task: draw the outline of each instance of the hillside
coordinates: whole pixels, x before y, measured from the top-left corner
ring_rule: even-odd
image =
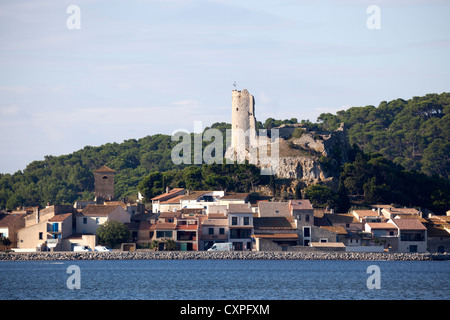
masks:
[[[348,194],[363,195],[374,201],[394,201],[393,194],[400,196],[398,203],[402,205],[427,206],[442,213],[450,207],[449,193],[450,115],[450,94],[444,93],[439,95],[431,94],[405,101],[400,99],[389,102],[382,102],[378,108],[372,106],[354,107],[336,114],[321,114],[317,123],[302,121],[302,127],[309,131],[336,130],[344,121],[350,143],[355,145],[348,163],[338,169],[337,176],[341,175],[339,195],[342,199]],[[271,189],[279,196],[299,196],[306,186],[298,183],[295,190],[289,190],[272,178],[258,176],[258,169],[251,165],[233,166],[227,165],[197,166],[175,165],[171,159],[171,150],[179,142],[172,142],[169,135],[156,134],[136,140],[132,139],[119,143],[110,143],[96,147],[88,146],[71,154],[56,157],[47,155],[43,160],[32,162],[22,171],[12,174],[0,174],[0,208],[14,209],[21,205],[70,204],[77,200],[88,200],[93,198],[94,183],[93,170],[105,165],[118,172],[115,178],[115,193],[117,198],[135,198],[141,181],[140,190],[151,194],[162,192],[165,186],[190,188],[194,189],[211,188],[244,192],[259,186]],[[295,124],[298,119],[280,120],[269,118],[264,123],[258,122],[259,127],[271,128],[285,124]],[[334,154],[319,159],[325,168],[333,162]],[[221,122],[211,126],[224,132],[231,125]],[[337,199],[337,190],[324,190],[333,193],[331,197]],[[295,147],[305,155],[303,148],[300,144]],[[405,184],[420,184],[406,188]],[[383,157],[378,156],[371,153],[381,153]],[[356,170],[364,173],[356,176]],[[426,184],[426,192],[421,191]],[[358,152],[363,155],[357,159]],[[358,147],[364,152],[359,152]]]
[[[345,123],[350,144],[355,144],[366,153],[380,153],[386,158],[408,170],[418,170],[430,176],[437,175],[443,178],[450,179],[450,92],[440,94],[428,94],[422,97],[415,97],[409,100],[397,99],[389,102],[383,101],[378,106],[354,107],[344,111],[340,111],[335,115],[328,113],[319,115],[318,120],[323,125],[324,129],[333,130],[339,127],[340,123]]]

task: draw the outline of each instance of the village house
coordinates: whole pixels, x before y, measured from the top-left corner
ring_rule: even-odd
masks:
[[[241,204],[248,203],[249,201],[249,193],[225,193],[223,196],[218,199],[218,205]]]
[[[87,234],[95,234],[98,227],[108,221],[112,220],[117,221],[123,223],[130,223],[131,215],[126,211],[125,211],[121,205],[88,205],[80,212],[76,214],[75,227],[76,233]]]
[[[25,221],[24,217],[27,215],[24,213],[0,213],[0,240],[3,238],[7,238],[11,241],[9,247],[14,248],[12,247],[17,247],[17,231],[25,226]],[[0,247],[2,244],[0,241]]]
[[[314,224],[314,210],[309,200],[305,199],[303,200],[291,200],[288,202],[290,214],[296,219],[299,238],[298,243],[303,246],[308,246],[312,242],[318,242],[320,239],[319,233],[321,233],[320,227],[316,227]],[[319,235],[319,239],[317,238]]]
[[[397,216],[407,215],[408,216],[413,216],[416,218],[421,218],[421,212],[418,210],[414,208],[405,208],[407,207],[402,208],[398,208],[391,206],[383,206],[381,209],[380,213],[388,220],[389,219],[393,219]]]
[[[72,232],[72,227],[68,232],[66,227],[64,229],[65,233],[61,233],[53,232],[52,226],[53,222],[49,221],[55,216],[63,214],[71,214],[77,211],[72,206],[62,205],[53,205],[41,210],[37,209],[31,214],[25,216],[25,227],[18,230],[17,233],[17,249],[22,250],[29,250],[33,251],[38,250],[45,250],[50,242],[52,244],[59,243],[64,236],[69,236]]]
[[[443,216],[431,215],[425,219],[425,223],[423,223],[427,229],[427,252],[439,253],[450,252],[450,216]]]
[[[427,252],[427,228],[421,223],[415,219],[409,219],[395,218],[390,220],[387,222],[394,224],[397,228],[398,232],[397,241],[392,243],[393,250],[396,252]]]
[[[201,238],[199,250],[207,250],[212,247],[216,243],[223,243],[228,241],[229,231],[228,218],[225,212],[219,213],[210,212],[206,216],[201,219]]]
[[[363,230],[364,228],[364,224],[360,222],[359,221],[353,214],[345,213],[335,213],[331,214],[324,214],[324,218],[328,221],[330,225],[343,227],[348,233],[353,232],[358,232]]]
[[[175,201],[168,202],[177,196],[179,201],[180,196],[184,195],[186,191],[184,188],[175,188],[170,190],[167,186],[165,193],[152,198],[151,200],[152,204],[152,212],[154,213],[158,213],[164,211],[174,211],[169,207],[175,205],[175,209],[180,209],[179,204],[179,202]],[[161,203],[165,203],[163,205],[163,210],[161,207]],[[178,202],[178,207],[177,205]]]
[[[296,220],[290,216],[279,216],[275,217],[266,216],[262,217],[257,217],[253,218],[254,229],[255,249],[258,251],[288,251],[290,247],[297,246],[298,238]]]
[[[181,198],[180,202],[181,206],[181,209],[185,208],[190,209],[200,209],[207,210],[208,206],[213,205],[219,205],[219,199],[225,195],[225,191],[192,191],[188,190],[185,195],[185,196]]]
[[[366,223],[373,223],[382,222],[387,220],[385,217],[380,214],[379,210],[352,210],[352,214],[356,217],[358,221],[364,225]]]
[[[198,251],[201,233],[200,224],[200,220],[197,215],[193,214],[180,214],[182,215],[176,218],[176,240],[179,246],[179,250],[184,251]]]
[[[228,241],[232,243],[233,247],[233,250],[237,251],[248,250],[252,250],[252,238],[254,229],[253,224],[253,213],[249,204],[228,204],[228,220],[229,236]]]

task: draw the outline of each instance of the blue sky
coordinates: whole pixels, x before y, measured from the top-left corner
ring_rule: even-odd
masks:
[[[170,134],[181,127],[193,132],[194,121],[201,121],[205,127],[215,122],[231,121],[231,91],[235,80],[239,89],[248,89],[256,98],[256,119],[263,121],[270,116],[277,119],[293,118],[315,120],[323,112],[334,112],[354,106],[377,105],[382,101],[450,91],[450,2],[426,0],[357,1],[353,0],[326,1],[262,0],[172,0],[90,1],[41,0],[23,1],[1,0],[0,8],[0,173],[10,173],[24,169],[32,160],[42,160],[45,155],[68,154],[89,145],[93,146],[160,133]],[[81,29],[69,30],[66,25],[68,5],[78,5],[81,13]],[[379,5],[381,29],[369,30],[366,25],[368,5]]]

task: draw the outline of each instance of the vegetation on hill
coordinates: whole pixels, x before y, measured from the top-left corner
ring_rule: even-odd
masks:
[[[328,113],[321,114],[317,120],[322,123],[324,129],[336,130],[343,121],[347,129],[350,144],[355,144],[366,153],[379,153],[388,159],[408,170],[416,170],[431,176],[436,175],[446,179],[450,179],[450,92],[441,94],[428,94],[422,97],[415,97],[409,100],[398,99],[388,102],[384,101],[376,108],[372,106],[350,108],[344,111],[340,111],[335,115]]]
[[[313,199],[315,205],[334,205],[342,211],[349,206],[347,195],[362,195],[365,203],[379,202],[428,208],[442,214],[450,208],[450,159],[450,94],[444,93],[439,95],[431,94],[406,101],[399,99],[389,102],[382,102],[378,108],[372,106],[354,107],[336,114],[322,114],[318,119],[319,123],[303,122],[303,127],[312,130],[335,130],[343,121],[348,131],[348,138],[354,146],[353,159],[340,168],[340,190],[331,190],[327,187],[310,187],[302,192]],[[96,147],[88,146],[71,154],[56,157],[47,155],[44,160],[31,162],[24,170],[11,174],[0,174],[0,208],[14,209],[22,205],[71,204],[77,200],[93,200],[94,182],[93,171],[104,165],[118,172],[115,178],[115,198],[135,198],[139,189],[148,197],[163,192],[165,186],[189,188],[193,190],[214,189],[243,192],[252,190],[257,186],[265,186],[277,192],[275,178],[259,176],[259,169],[251,165],[175,165],[171,159],[171,150],[179,141],[172,141],[169,135],[156,134],[144,138],[127,140],[122,143],[110,143]],[[276,120],[270,117],[263,123],[258,121],[258,127],[269,129],[284,124],[297,123],[297,119]],[[231,128],[230,124],[222,122],[213,124],[211,128],[219,129],[225,135],[226,130]],[[203,148],[209,143],[204,141]]]

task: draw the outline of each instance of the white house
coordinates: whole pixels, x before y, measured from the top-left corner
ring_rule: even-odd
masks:
[[[130,219],[131,215],[119,205],[88,205],[77,215],[76,220],[76,232],[83,234],[95,234],[98,227],[106,222],[110,220],[114,220],[123,223],[130,223]]]

